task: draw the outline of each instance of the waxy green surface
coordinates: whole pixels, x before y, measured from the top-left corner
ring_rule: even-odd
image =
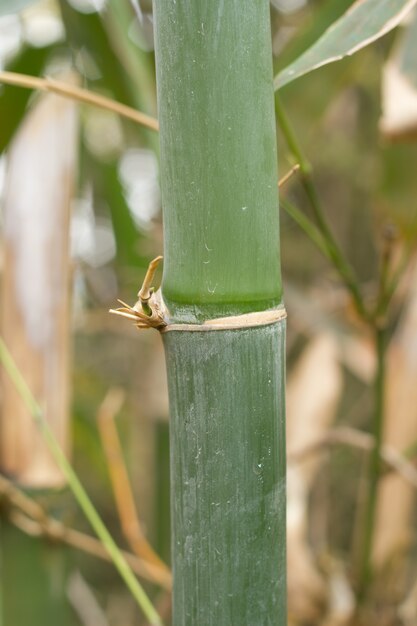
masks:
[[[154,8],[165,247],[162,292],[173,322],[202,322],[209,319],[277,307],[281,301],[276,141],[273,93],[269,0],[154,0]],[[164,334],[170,402],[171,497],[173,588],[173,626],[286,626],[284,377],[285,373],[285,320],[264,326],[214,331],[170,330]]]
[[[235,331],[187,332],[169,332],[164,335],[171,411],[171,464],[172,556],[174,580],[173,609],[173,626],[286,626],[285,445],[284,370],[282,364],[285,359],[285,320],[271,325]]]
[[[164,222],[164,271],[162,291],[174,320],[189,321],[272,307],[280,303],[281,296],[276,141],[273,96],[271,39],[268,1],[250,0],[155,0],[154,10],[161,153],[161,179]]]

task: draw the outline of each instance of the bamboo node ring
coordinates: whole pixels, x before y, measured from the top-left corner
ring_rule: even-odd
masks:
[[[158,256],[150,263],[142,285],[138,293],[138,300],[132,307],[118,298],[118,302],[123,306],[116,309],[110,309],[110,313],[124,317],[133,321],[138,329],[145,329],[154,328],[162,333],[173,331],[193,332],[228,330],[236,330],[273,324],[285,319],[287,315],[284,306],[264,311],[252,312],[246,314],[206,320],[203,324],[175,323],[170,323],[167,310],[160,289],[156,291],[151,285],[158,266],[162,260],[163,256]]]

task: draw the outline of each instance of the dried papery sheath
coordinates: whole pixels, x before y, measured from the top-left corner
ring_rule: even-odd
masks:
[[[163,329],[167,324],[166,317],[164,313],[165,306],[163,302],[160,290],[156,292],[151,285],[155,275],[157,268],[163,257],[158,255],[149,265],[143,282],[138,294],[138,301],[132,306],[120,300],[117,301],[123,306],[116,309],[111,309],[110,313],[118,315],[134,321],[137,328],[142,329],[146,329],[153,328],[159,330]]]
[[[162,300],[160,297],[160,291],[152,294],[148,302],[150,313],[144,312],[142,302],[139,300],[132,306],[120,300],[117,301],[123,306],[116,309],[110,309],[110,313],[118,315],[134,321],[136,327],[140,329],[149,329],[151,328],[161,330],[168,324],[164,316],[164,308]]]

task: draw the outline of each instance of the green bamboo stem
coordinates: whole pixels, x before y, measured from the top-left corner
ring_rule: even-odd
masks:
[[[242,3],[216,1],[209,4],[201,0],[191,3],[154,2],[158,93],[160,126],[162,199],[164,210],[164,262],[163,293],[173,318],[187,322],[205,318],[210,308],[211,317],[236,314],[279,306],[281,299],[275,133],[273,98],[269,76],[272,69],[269,20],[266,15],[266,0],[254,4],[246,0]]]
[[[159,1],[154,3],[155,37],[161,149],[161,179],[165,235],[163,297],[168,307],[169,325],[163,337],[166,354],[171,413],[171,489],[173,589],[173,626],[286,626],[284,363],[285,319],[253,327],[239,326],[232,329],[203,330],[200,325],[215,318],[261,311],[281,309],[282,301],[279,250],[279,224],[271,43],[268,0]]]
[[[67,480],[68,485],[88,520],[109,554],[116,568],[125,582],[132,595],[152,626],[162,626],[162,622],[158,614],[114,541],[95,508],[75,472],[66,457],[44,417],[41,409],[31,392],[11,356],[3,340],[0,337],[0,360],[30,412],[58,466]]]
[[[300,168],[302,184],[311,205],[319,230],[322,235],[326,245],[327,251],[327,255],[338,272],[350,293],[358,314],[366,321],[370,319],[362,298],[359,287],[351,267],[345,258],[333,235],[325,217],[321,204],[312,176],[312,169],[311,165],[304,154],[279,98],[278,94],[275,95],[275,109],[278,122],[286,140],[287,144]]]
[[[227,626],[234,624],[285,626],[286,622],[285,581],[285,484],[284,383],[281,366],[285,356],[285,324],[281,323],[254,329],[205,332],[169,332],[163,337],[166,351],[171,411],[171,466],[174,593],[173,610],[175,626]]]
[[[372,577],[372,567],[371,562],[376,513],[379,480],[382,469],[381,450],[383,443],[384,409],[384,402],[386,367],[386,332],[384,328],[376,328],[375,333],[375,340],[377,356],[377,369],[374,384],[375,406],[372,432],[374,437],[374,445],[369,462],[369,474],[363,519],[363,537],[360,549],[360,557],[357,581],[357,595],[360,602],[364,599]]]

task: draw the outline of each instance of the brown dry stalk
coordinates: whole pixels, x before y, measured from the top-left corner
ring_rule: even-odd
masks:
[[[11,72],[4,71],[0,73],[0,83],[31,89],[50,92],[110,111],[133,121],[154,131],[159,131],[159,126],[158,120],[133,108],[91,91],[60,81],[48,77],[42,78]]]
[[[115,422],[115,415],[119,412],[124,401],[124,392],[117,388],[111,388],[105,397],[98,411],[97,418],[102,443],[106,456],[115,500],[122,529],[125,536],[135,554],[160,571],[161,575],[171,581],[171,574],[169,569],[156,553],[148,542],[146,538],[138,516],[130,482]]]
[[[157,119],[133,108],[97,93],[71,84],[48,77],[42,78],[13,72],[3,71],[0,74],[0,83],[31,89],[50,92],[110,111],[157,132],[159,131],[159,123]],[[300,168],[300,164],[296,164],[281,178],[278,184],[280,188],[284,186]]]
[[[300,165],[296,164],[279,180],[278,187],[281,189],[292,177],[296,172],[300,170]]]
[[[69,546],[111,563],[111,559],[102,543],[94,537],[68,527],[61,522],[47,515],[46,511],[34,500],[18,489],[11,481],[0,475],[0,496],[5,498],[10,508],[7,512],[8,520],[26,534],[36,537],[44,537],[54,541],[64,543]],[[160,570],[137,556],[125,551],[121,551],[123,555],[135,573],[149,581],[157,584],[167,590],[171,589],[171,581],[169,577],[161,575]]]
[[[152,284],[155,274],[160,263],[164,258],[160,255],[159,255],[149,263],[149,265],[142,285],[138,293],[138,297],[142,303],[148,302],[153,292]]]

